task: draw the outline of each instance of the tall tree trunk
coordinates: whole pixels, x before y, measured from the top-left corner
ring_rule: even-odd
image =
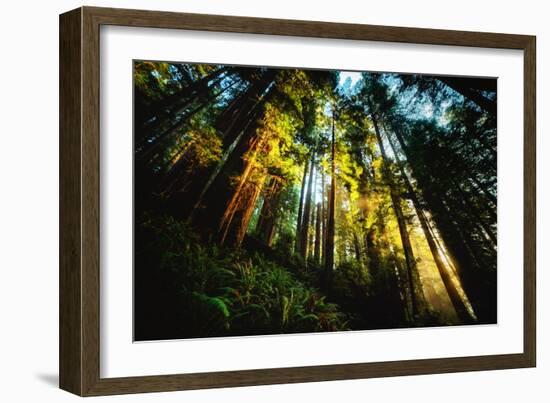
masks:
[[[245,93],[240,96],[239,101],[235,107],[220,116],[216,125],[219,130],[223,132],[223,146],[224,150],[229,148],[237,139],[245,122],[256,119],[255,118],[261,110],[269,93],[276,77],[277,70],[271,69],[265,72],[260,79],[253,83]]]
[[[457,270],[460,276],[464,290],[469,299],[479,323],[496,323],[496,281],[494,273],[487,273],[484,280],[482,272],[488,272],[480,262],[471,248],[471,242],[467,239],[468,235],[463,233],[460,225],[453,217],[453,213],[445,204],[440,195],[434,194],[424,182],[421,177],[415,176],[420,186],[421,192],[428,205],[429,209],[453,261],[457,262]],[[414,173],[416,168],[411,162],[408,146],[400,131],[396,129],[394,133],[402,150]]]
[[[216,228],[223,210],[224,197],[231,198],[232,178],[236,176],[240,176],[244,171],[246,164],[244,160],[245,155],[251,150],[256,148],[260,140],[256,131],[259,119],[265,112],[264,105],[269,102],[274,93],[272,86],[268,86],[259,103],[256,105],[257,111],[248,121],[241,122],[241,130],[230,147],[226,148],[223,155],[216,167],[212,168],[208,179],[194,201],[193,206],[194,206],[188,219],[191,222],[198,222],[199,226],[205,226],[208,228]],[[190,198],[195,195],[189,195]]]
[[[328,208],[326,200],[326,193],[325,174],[322,170],[321,181],[322,186],[321,197],[321,205],[322,209],[321,218],[322,230],[321,228],[322,233],[321,237],[321,248],[320,263],[325,260],[326,252],[327,227],[327,212]]]
[[[314,255],[314,260],[317,265],[321,264],[320,263],[321,245],[321,232],[322,210],[322,203],[317,203],[316,208],[316,212],[317,212],[316,216],[315,225],[315,234]]]
[[[224,233],[221,229],[231,215],[231,211],[234,207],[240,191],[243,187],[251,171],[254,155],[262,146],[266,139],[260,137],[256,132],[256,126],[247,128],[236,148],[228,155],[226,160],[222,161],[205,186],[196,203],[192,213],[189,218],[200,230]],[[236,184],[234,178],[239,178]]]
[[[303,209],[304,205],[307,174],[309,167],[309,158],[307,158],[304,164],[304,168],[302,180],[301,185],[301,190],[300,194],[298,214],[296,226],[296,231],[295,252],[301,255],[301,248],[300,250],[301,242],[300,243],[301,236],[301,232],[303,213]]]
[[[212,101],[220,96],[234,85],[234,83],[229,85],[217,93],[200,102],[194,109],[187,111],[183,110],[177,121],[172,124],[167,128],[138,145],[136,152],[136,159],[148,162],[154,161],[158,155],[163,145],[189,123],[189,119],[206,107],[210,105]]]
[[[232,192],[232,196],[226,206],[218,227],[218,239],[220,243],[236,246],[240,246],[245,236],[254,207],[264,185],[266,174],[263,169],[257,167],[256,158],[259,153],[265,153],[269,151],[267,138],[262,138],[256,137],[256,143],[246,156],[245,169],[239,180],[237,185]]]
[[[151,127],[156,127],[165,119],[173,118],[177,112],[194,100],[209,92],[213,86],[220,82],[224,73],[228,72],[229,67],[224,66],[191,83],[172,94],[167,96],[160,100],[155,102],[147,107],[143,114],[136,115],[136,124],[140,127],[144,126]],[[213,80],[214,84],[210,84]],[[154,121],[150,121],[154,118]]]
[[[308,235],[309,231],[312,199],[312,191],[314,179],[315,163],[315,153],[313,150],[311,154],[310,170],[306,196],[305,197],[305,204],[303,212],[303,216],[302,221],[300,239],[300,253],[303,259],[305,265],[307,266],[308,242]]]
[[[222,218],[220,221],[218,229],[220,243],[236,244],[238,237],[236,231],[230,232],[231,228],[235,229],[234,220],[238,211],[243,211],[247,209],[250,201],[259,186],[254,187],[254,184],[251,185],[254,169],[254,159],[248,160],[245,169],[239,180],[238,184],[233,191],[232,196],[226,205]],[[243,214],[240,215],[244,218]]]
[[[450,272],[451,268],[444,262],[442,258],[432,230],[421,205],[415,190],[414,190],[397,152],[395,145],[384,125],[387,140],[391,147],[402,176],[413,204],[416,213],[439,273],[455,311],[459,319],[462,323],[472,323],[473,319],[469,312],[467,307],[452,279]]]
[[[265,192],[264,199],[256,227],[256,234],[267,246],[271,246],[275,231],[275,226],[277,218],[277,212],[281,191],[281,180],[275,177],[270,177],[269,185]]]
[[[306,258],[310,260],[315,258],[314,257],[315,234],[316,227],[316,223],[315,222],[317,213],[316,208],[317,206],[314,199],[311,203],[311,208],[310,221],[308,233],[308,252]],[[315,194],[315,192],[312,193]]]
[[[226,244],[239,247],[242,243],[246,234],[255,206],[261,192],[265,178],[265,174],[260,174],[262,177],[249,182],[245,185],[246,187],[243,191],[244,196],[239,208],[235,213],[232,220],[231,225],[225,236],[227,237],[222,241]],[[271,226],[271,233],[274,228]]]
[[[329,294],[332,288],[332,283],[334,264],[334,249],[335,227],[335,189],[336,185],[335,170],[335,120],[334,109],[332,115],[331,155],[331,183],[329,195],[328,206],[327,229],[325,252],[324,283],[325,288]]]
[[[414,254],[401,204],[401,199],[397,191],[393,181],[389,166],[389,161],[386,154],[380,131],[377,117],[372,107],[372,104],[369,100],[369,106],[371,111],[370,115],[373,123],[380,150],[384,163],[384,173],[390,189],[390,195],[393,207],[397,220],[401,239],[406,262],[408,275],[413,316],[417,317],[424,313],[425,307],[425,302],[422,287]]]
[[[317,189],[318,175],[318,170],[317,167],[314,171],[313,180],[313,189],[311,197],[311,209],[309,230],[308,237],[309,238],[308,243],[308,250],[307,259],[314,259],[315,236],[316,226],[317,205],[316,200]]]

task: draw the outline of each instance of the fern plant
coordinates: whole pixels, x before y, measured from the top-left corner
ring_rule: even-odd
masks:
[[[169,301],[157,315],[165,318],[177,338],[306,332],[343,330],[347,328],[346,317],[335,304],[327,303],[319,291],[296,277],[291,271],[257,254],[248,254],[243,251],[231,250],[201,241],[189,226],[170,217],[147,217],[142,220],[142,229],[149,231],[151,235],[147,250],[150,256],[157,256],[146,269],[155,272],[166,286],[165,291],[170,294]]]

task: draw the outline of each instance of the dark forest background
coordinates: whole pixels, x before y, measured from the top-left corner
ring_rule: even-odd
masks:
[[[134,65],[135,277],[135,340],[146,340],[496,323],[497,177],[496,79],[350,72],[135,61]]]

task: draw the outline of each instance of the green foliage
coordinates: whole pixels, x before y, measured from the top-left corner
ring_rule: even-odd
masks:
[[[173,82],[172,71],[169,63],[141,62],[137,61],[134,66],[134,84],[137,90],[152,100],[158,100],[162,98],[167,91],[170,91],[178,85]]]
[[[373,287],[373,279],[371,274],[364,263],[359,260],[353,259],[341,262],[335,272],[334,285],[335,290],[350,297],[353,297],[352,290],[356,288],[361,290],[365,297],[372,293]]]
[[[201,241],[187,225],[170,217],[156,217],[146,216],[141,221],[141,230],[151,234],[150,241],[146,248],[148,255],[157,255],[157,260],[138,270],[157,271],[166,282],[174,282],[179,296],[177,300],[180,305],[164,307],[170,314],[170,320],[180,321],[177,338],[198,337],[329,331],[343,330],[347,328],[346,317],[335,304],[329,303],[319,291],[301,282],[287,269],[257,254],[250,255],[241,250],[227,250]]]
[[[175,139],[173,146],[168,149],[164,157],[163,163],[168,171],[174,167],[181,159],[186,159],[188,167],[194,169],[208,166],[220,160],[222,152],[222,144],[221,140],[215,131],[211,127],[199,124],[195,126],[192,125],[183,129],[181,134]]]

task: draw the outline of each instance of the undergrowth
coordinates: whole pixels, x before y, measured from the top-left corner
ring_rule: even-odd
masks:
[[[327,302],[325,297],[316,289],[297,278],[292,272],[257,253],[249,253],[241,249],[230,249],[203,242],[189,226],[171,217],[144,216],[136,226],[136,251],[135,273],[136,295],[136,336],[137,340],[292,333],[348,330],[347,319],[335,304]]]

